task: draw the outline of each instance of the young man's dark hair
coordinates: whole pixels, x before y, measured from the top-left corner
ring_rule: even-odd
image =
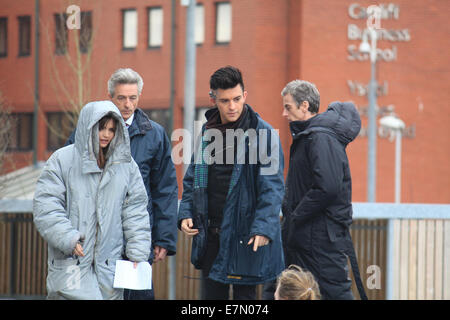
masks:
[[[240,83],[242,90],[244,90],[244,85],[242,76],[241,72],[238,68],[231,66],[227,66],[216,70],[210,79],[210,89],[213,90],[222,89],[224,90],[236,87]],[[211,92],[210,91],[210,95],[215,93]]]

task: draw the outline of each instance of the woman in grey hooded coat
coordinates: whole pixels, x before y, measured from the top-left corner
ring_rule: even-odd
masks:
[[[48,266],[47,289],[49,299],[123,299],[123,289],[113,288],[115,265],[124,253],[133,262],[147,261],[150,253],[151,235],[147,206],[147,194],[138,167],[131,156],[128,133],[120,113],[116,106],[110,101],[90,102],[82,109],[78,120],[75,144],[57,150],[48,160],[37,183],[33,204],[34,222],[39,232],[48,243]],[[102,130],[109,130],[113,137],[109,140],[102,140]],[[111,119],[105,122],[105,116]]]

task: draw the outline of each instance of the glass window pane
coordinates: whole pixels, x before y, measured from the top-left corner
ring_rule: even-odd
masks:
[[[66,52],[67,46],[67,37],[68,35],[66,23],[67,18],[67,14],[63,13],[59,14],[55,14],[54,16],[55,20],[55,54],[59,54],[58,55],[67,53]]]
[[[82,53],[86,53],[89,51],[92,35],[92,12],[88,11],[89,12],[81,12],[81,26],[79,38],[79,44],[80,50]]]
[[[19,129],[20,131],[19,135],[20,139],[19,144],[19,148],[22,150],[28,150],[32,148],[32,133],[31,133],[33,126],[32,119],[32,115],[22,115],[20,120],[20,125]]]
[[[13,122],[12,127],[12,129],[10,133],[10,139],[8,147],[8,150],[13,150],[18,148],[18,144],[19,134],[18,135],[19,129],[19,119],[17,115],[16,113],[16,115],[12,115]]]
[[[150,119],[156,122],[162,126],[163,126],[167,134],[171,134],[167,131],[169,130],[170,113],[169,109],[146,109],[142,111],[144,111]]]
[[[2,17],[1,19],[0,17],[0,57],[5,56],[7,56],[7,19],[6,17]]]
[[[229,3],[217,3],[216,26],[216,43],[225,43],[230,42],[232,33],[232,22],[231,24],[232,19],[231,4]]]
[[[15,151],[13,150],[23,151],[27,151],[32,149],[32,141],[33,119],[33,113],[16,113],[12,115],[13,122],[12,127],[10,134],[10,142],[7,150]]]
[[[63,147],[68,138],[73,131],[75,127],[74,122],[74,115],[66,112],[48,112],[47,115],[48,124],[47,127],[47,134],[48,138],[47,143],[47,150],[55,150],[59,148]]]
[[[126,10],[124,11],[123,12],[123,48],[135,48],[137,45],[137,14],[136,10]]]
[[[150,8],[149,11],[149,40],[148,46],[151,47],[158,47],[162,46],[163,40],[163,12],[162,8]]]
[[[204,6],[201,4],[197,4],[196,8],[195,17],[195,42],[196,44],[200,44],[204,43],[205,34],[204,23]]]
[[[18,18],[19,20],[19,55],[21,56],[26,55],[30,55],[31,51],[31,43],[30,45],[31,37],[31,17],[29,16],[23,16]]]
[[[58,116],[58,113],[48,113],[47,116],[48,121],[47,132],[48,140],[47,138],[48,144],[47,149],[50,150],[56,150],[58,147],[59,142],[58,135],[58,124],[60,124],[60,120]]]

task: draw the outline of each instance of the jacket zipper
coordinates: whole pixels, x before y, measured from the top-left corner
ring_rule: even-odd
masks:
[[[99,221],[98,202],[98,197],[101,183],[104,173],[106,170],[106,165],[105,167],[102,171],[99,181],[98,185],[95,199],[96,217],[96,232],[94,248],[93,259],[94,270],[96,271],[96,262],[95,264],[96,258],[97,247],[99,232]]]

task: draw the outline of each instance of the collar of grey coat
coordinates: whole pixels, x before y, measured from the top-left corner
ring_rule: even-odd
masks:
[[[109,113],[117,120],[118,124],[115,135],[109,146],[108,159],[108,163],[112,163],[131,162],[131,156],[128,132],[120,112],[114,104],[110,101],[97,101],[89,103],[81,110],[77,125],[75,140],[75,147],[82,160],[82,167],[83,173],[100,172],[102,170],[98,168],[97,161],[95,154],[98,153],[99,144],[98,139],[98,134],[93,134],[95,129],[98,131],[98,123],[100,119]]]

